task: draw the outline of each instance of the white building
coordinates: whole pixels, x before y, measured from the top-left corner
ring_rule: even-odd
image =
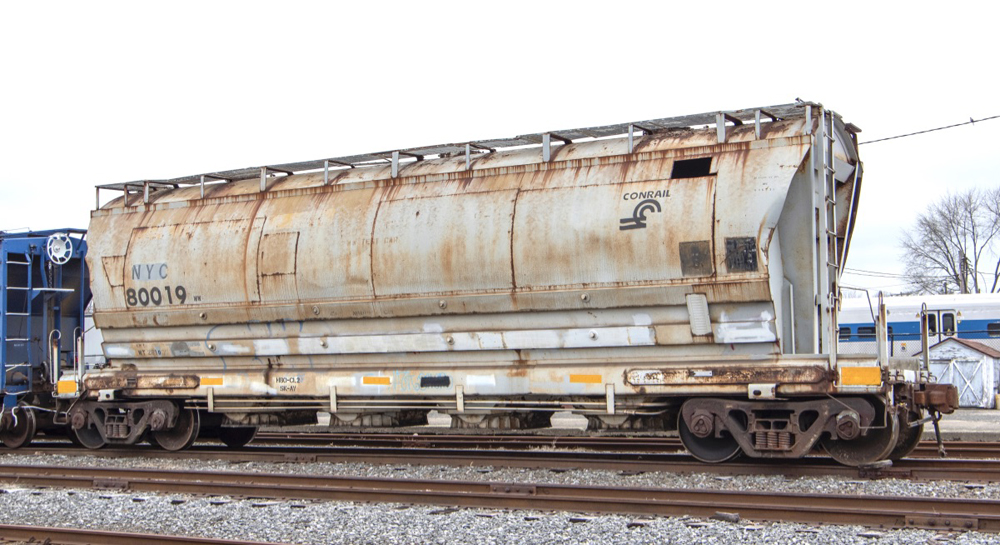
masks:
[[[996,408],[996,400],[1000,378],[1000,351],[975,341],[951,337],[929,347],[929,361],[931,373],[937,378],[937,382],[954,384],[958,389],[960,396],[960,408]],[[918,352],[917,357],[922,357]]]

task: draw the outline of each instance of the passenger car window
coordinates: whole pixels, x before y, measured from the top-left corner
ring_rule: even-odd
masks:
[[[951,336],[955,335],[955,317],[954,313],[942,313],[941,318],[941,329],[944,335]]]
[[[936,314],[929,313],[927,316],[928,330],[928,335],[937,335],[937,318]]]
[[[1000,337],[1000,322],[993,322],[987,324],[987,332],[989,337]]]
[[[850,327],[846,326],[840,326],[838,333],[839,340],[844,341],[849,340],[851,335],[851,331]],[[1000,335],[1000,330],[998,330],[998,335]],[[1000,324],[997,325],[1000,326]]]

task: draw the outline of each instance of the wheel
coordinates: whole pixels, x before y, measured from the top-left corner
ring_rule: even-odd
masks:
[[[37,428],[37,423],[35,414],[33,410],[20,407],[15,407],[12,411],[12,426],[6,428],[0,431],[0,441],[9,448],[14,449],[28,445],[36,434]]]
[[[899,442],[899,420],[895,413],[887,413],[887,426],[879,428],[869,428],[867,435],[863,435],[851,440],[834,439],[826,437],[822,440],[822,444],[827,453],[838,462],[844,465],[856,467],[871,464],[888,458]]]
[[[107,444],[97,428],[88,425],[83,428],[76,430],[69,428],[67,434],[72,442],[83,447],[94,450],[102,448]]]
[[[74,446],[79,447],[83,447],[76,435],[75,431],[71,427],[67,425],[65,428],[65,435]]]
[[[166,450],[173,451],[183,450],[191,446],[197,438],[200,428],[200,419],[197,410],[181,409],[175,425],[172,429],[153,431],[148,435],[149,442],[157,445]]]
[[[218,432],[219,439],[229,448],[240,448],[246,445],[252,441],[258,431],[258,427],[221,427]]]
[[[725,431],[722,437],[711,436],[704,438],[699,437],[689,430],[681,413],[678,417],[678,433],[685,448],[698,460],[710,463],[719,463],[731,460],[741,454],[741,448],[735,439]]]
[[[889,455],[890,460],[896,461],[906,457],[917,447],[923,435],[924,427],[922,423],[915,427],[911,427],[909,423],[919,420],[922,415],[918,413],[910,413],[905,420],[900,422],[900,426],[899,437],[896,445]]]

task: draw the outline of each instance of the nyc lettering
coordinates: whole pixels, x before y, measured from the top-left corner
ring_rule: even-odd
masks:
[[[143,306],[155,306],[179,304],[185,304],[188,295],[186,288],[181,285],[163,285],[149,288],[127,289],[125,293],[126,303],[128,307]],[[164,263],[153,263],[151,264],[136,264],[131,266],[131,278],[133,282],[165,281],[168,277],[168,265]],[[193,300],[198,301],[200,297],[195,296]]]
[[[132,266],[131,271],[133,281],[148,281],[165,280],[168,276],[168,265],[165,263],[155,263],[151,264],[137,264]]]

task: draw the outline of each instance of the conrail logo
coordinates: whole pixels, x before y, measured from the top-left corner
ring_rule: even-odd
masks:
[[[634,209],[631,217],[624,218],[620,219],[620,230],[642,229],[646,228],[647,213],[658,213],[662,211],[660,203],[655,199],[649,198],[638,203]],[[635,193],[630,194],[626,194],[626,200],[628,200],[628,195],[634,195]],[[643,192],[646,193],[652,193],[654,192]],[[656,193],[662,193],[658,191]]]

